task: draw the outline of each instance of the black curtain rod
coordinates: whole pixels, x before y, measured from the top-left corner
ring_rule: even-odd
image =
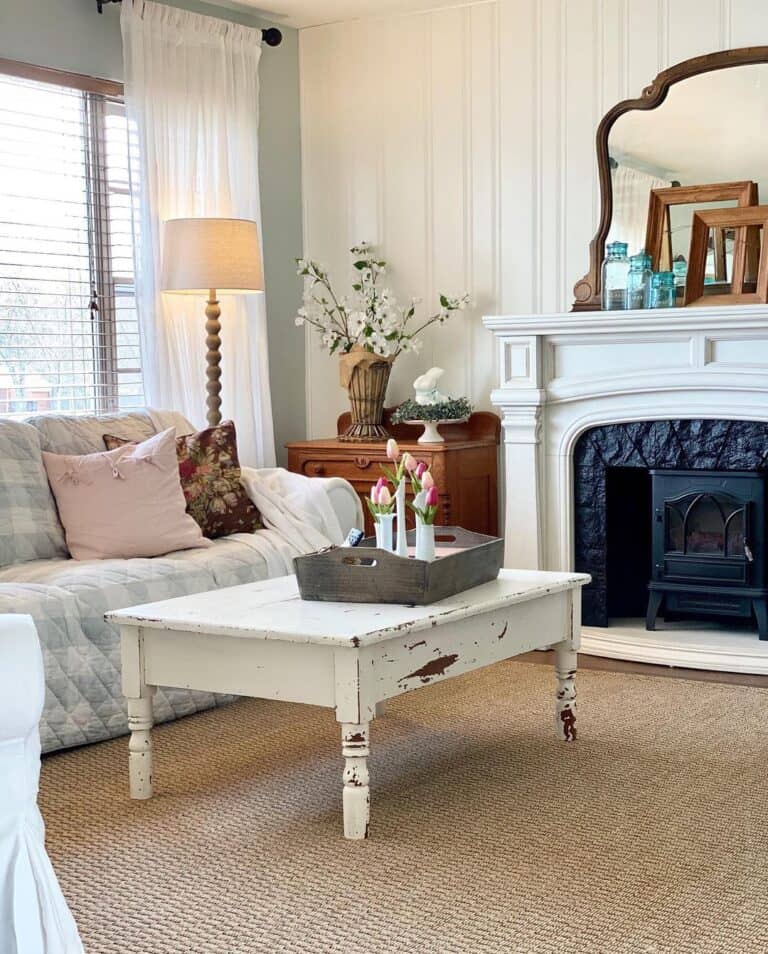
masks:
[[[273,47],[279,46],[282,40],[282,34],[279,28],[270,28],[262,29],[261,33],[263,42],[268,46]],[[121,0],[96,0],[97,8],[99,14],[103,14],[103,8],[104,4],[112,2],[120,4]]]

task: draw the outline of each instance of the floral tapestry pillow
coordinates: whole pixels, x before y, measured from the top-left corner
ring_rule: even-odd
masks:
[[[181,484],[187,504],[187,511],[200,526],[205,537],[212,539],[240,532],[253,532],[262,528],[259,512],[248,496],[242,483],[237,448],[235,427],[232,421],[225,422],[190,435],[177,437],[176,446]],[[130,442],[112,435],[104,435],[105,447],[110,450]]]

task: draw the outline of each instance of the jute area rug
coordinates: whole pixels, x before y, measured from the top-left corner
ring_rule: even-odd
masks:
[[[553,674],[547,666],[512,661],[400,697],[372,727],[372,840],[351,844],[341,836],[341,767],[339,734],[331,712],[310,707],[246,700],[156,729],[156,798],[134,803],[128,799],[125,738],[49,757],[44,761],[41,804],[48,828],[48,846],[89,954],[234,954],[279,952],[367,954],[512,952],[538,954],[766,954],[768,950],[768,806],[766,781],[768,702],[767,690],[601,672],[579,674],[579,740],[574,746],[557,742],[551,729]]]

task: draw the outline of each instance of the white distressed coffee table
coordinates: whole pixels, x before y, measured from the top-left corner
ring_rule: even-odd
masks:
[[[555,720],[557,735],[565,741],[575,740],[575,675],[580,634],[580,589],[591,579],[584,574],[502,570],[498,579],[430,606],[306,602],[299,599],[295,577],[291,576],[133,607],[107,615],[121,627],[123,691],[128,700],[130,794],[140,800],[152,796],[152,696],[155,686],[178,687],[316,705],[334,709],[342,735],[344,835],[350,839],[366,838],[369,830],[369,725],[383,701],[537,648],[555,645],[557,682]]]

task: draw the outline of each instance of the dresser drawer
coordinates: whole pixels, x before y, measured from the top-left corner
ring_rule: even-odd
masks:
[[[352,481],[371,478],[371,482],[375,482],[381,473],[379,464],[388,461],[384,454],[381,459],[371,458],[364,458],[343,460],[324,458],[308,458],[300,463],[300,472],[309,477],[339,477]]]
[[[346,459],[340,459],[325,457],[312,457],[302,460],[299,465],[299,472],[309,477],[340,477],[354,483],[362,481],[374,484],[382,474],[381,465],[393,467],[383,451],[381,455],[372,455],[368,454],[352,455]],[[431,454],[418,457],[430,467],[431,463]]]

